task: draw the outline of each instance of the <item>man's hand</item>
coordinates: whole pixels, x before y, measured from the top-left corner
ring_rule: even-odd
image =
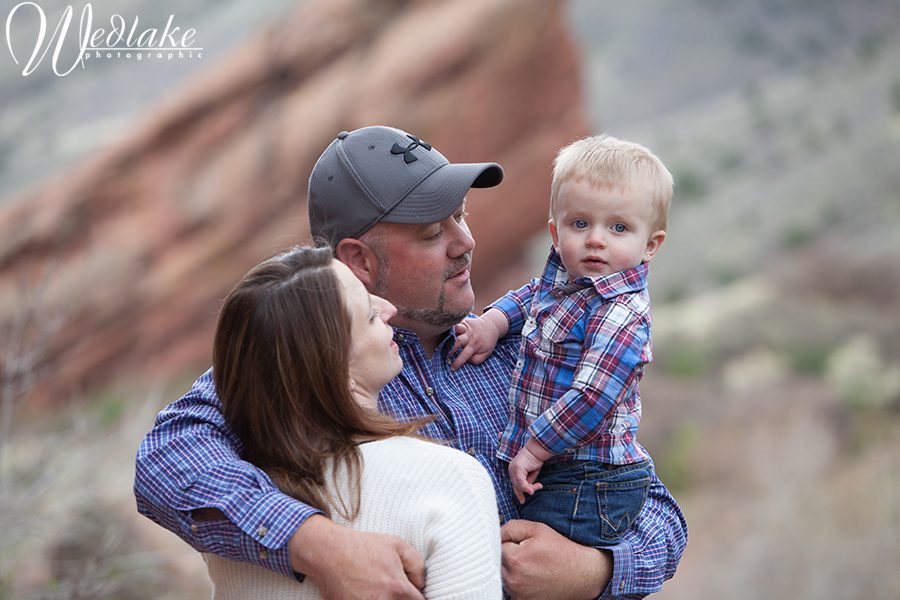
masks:
[[[394,536],[356,531],[336,524],[322,515],[314,515],[301,525],[289,542],[290,555],[293,569],[310,577],[319,587],[323,597],[331,599],[384,599],[425,600],[420,590],[425,586],[425,567],[423,558],[406,541]]]
[[[493,351],[499,339],[508,332],[509,325],[505,316],[502,312],[496,309],[489,309],[481,317],[466,319],[455,326],[456,342],[451,350],[451,354],[458,349],[462,349],[460,353],[451,364],[451,369],[456,370],[468,361],[474,364],[479,364],[485,361]]]
[[[586,600],[596,598],[606,587],[612,575],[612,553],[576,544],[544,524],[522,520],[514,520],[506,523],[501,529],[502,551],[502,573],[505,589],[514,600],[546,600],[550,599],[567,600]]]

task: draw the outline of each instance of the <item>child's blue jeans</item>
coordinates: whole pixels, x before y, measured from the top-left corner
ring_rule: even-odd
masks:
[[[522,518],[547,524],[561,534],[580,544],[592,547],[614,545],[631,526],[639,513],[646,499],[651,479],[650,460],[646,460],[627,465],[611,465],[593,461],[555,462],[543,465],[537,480],[544,487],[532,496],[527,496],[521,511]]]

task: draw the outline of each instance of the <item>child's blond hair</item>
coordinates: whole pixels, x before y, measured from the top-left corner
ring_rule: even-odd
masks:
[[[607,187],[637,189],[649,194],[656,212],[656,220],[653,225],[654,230],[666,231],[668,210],[673,193],[673,177],[660,160],[646,148],[638,144],[621,140],[604,134],[578,140],[561,149],[554,162],[550,202],[550,219],[554,218],[554,211],[561,186],[566,182],[586,182],[593,187]]]

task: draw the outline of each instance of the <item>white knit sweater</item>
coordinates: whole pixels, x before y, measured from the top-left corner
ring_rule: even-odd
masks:
[[[361,509],[356,519],[350,524],[333,510],[332,520],[357,530],[393,534],[405,539],[424,557],[426,565],[426,587],[423,594],[429,599],[499,599],[501,595],[499,518],[493,487],[487,474],[475,459],[455,449],[408,437],[397,437],[360,445],[363,462],[361,482]],[[212,583],[214,600],[272,600],[317,599],[321,597],[315,582],[308,578],[302,583],[251,564],[232,561],[211,554],[204,555]],[[350,498],[346,473],[341,470],[339,491],[343,498]]]

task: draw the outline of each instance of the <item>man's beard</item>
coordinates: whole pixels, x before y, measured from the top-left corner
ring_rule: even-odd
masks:
[[[474,309],[474,304],[463,311],[448,311],[445,307],[445,292],[442,284],[435,308],[412,308],[396,305],[398,315],[407,319],[420,322],[437,327],[448,328],[462,321]],[[379,257],[374,286],[374,293],[385,298],[389,271],[389,263],[385,254]],[[445,280],[471,264],[471,253],[454,262],[444,275]]]

